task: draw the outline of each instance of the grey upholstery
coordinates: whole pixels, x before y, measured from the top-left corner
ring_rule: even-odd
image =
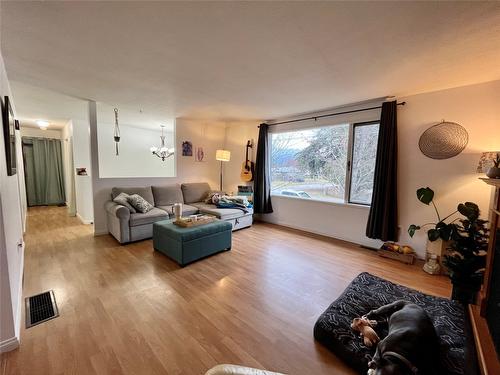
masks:
[[[165,206],[170,206],[176,203],[184,203],[184,199],[183,195],[182,190],[179,184],[173,184],[175,185],[152,186],[152,191],[154,198],[156,207]]]
[[[201,212],[211,214],[231,223],[233,230],[244,228],[252,225],[252,209],[247,213],[238,209],[218,209],[213,205],[204,204],[203,200],[211,190],[208,183],[188,183],[180,185],[173,185],[138,187],[112,188],[112,200],[122,192],[130,195],[137,194],[156,207],[146,213],[132,213],[124,206],[111,201],[105,204],[107,219],[108,230],[121,244],[151,238],[153,233],[153,223],[173,217],[172,208],[173,203],[183,203],[183,216],[187,216]]]
[[[242,216],[246,214],[243,210],[239,209],[227,208],[217,208],[215,205],[198,202],[199,203],[193,203],[192,205],[198,208],[200,212],[216,216],[220,219],[225,220],[237,218]],[[247,211],[252,212],[252,209],[248,209]]]
[[[145,213],[140,213],[130,214],[130,227],[154,223],[156,221],[169,219],[169,214],[165,211],[161,209],[157,208],[153,208],[153,209]]]
[[[184,198],[184,202],[188,204],[199,202],[203,201],[211,190],[208,183],[185,183],[181,185],[182,191]]]
[[[188,216],[190,215],[199,213],[199,209],[196,207],[192,205],[183,204],[182,209],[182,216]],[[156,207],[165,211],[169,214],[170,217],[173,217],[172,209],[173,205],[168,205],[164,206],[158,206]]]
[[[147,201],[154,206],[155,206],[155,202],[152,191],[151,186],[147,186],[145,187],[116,187],[112,188],[112,199],[116,198],[121,192],[124,192],[129,195],[136,194],[140,195],[143,198]]]
[[[108,201],[105,205],[106,214],[107,214],[108,231],[117,239],[122,243],[130,241],[129,226],[130,213],[129,209],[112,201]]]

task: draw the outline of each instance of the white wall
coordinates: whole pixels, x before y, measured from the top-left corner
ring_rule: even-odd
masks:
[[[424,232],[419,233],[411,240],[406,231],[411,223],[420,224],[436,220],[433,209],[418,202],[415,193],[417,188],[428,186],[436,192],[435,201],[442,215],[453,212],[459,202],[472,201],[478,204],[483,214],[487,219],[491,190],[489,186],[477,178],[486,176],[475,173],[481,151],[500,151],[500,80],[492,82],[400,98],[408,104],[398,112],[399,150],[399,222],[402,228],[401,242],[409,244],[417,249],[420,256],[424,255],[426,239]],[[460,123],[469,132],[469,141],[465,150],[459,155],[453,158],[444,160],[436,160],[425,157],[418,148],[418,140],[423,131],[442,120]]]
[[[99,178],[159,177],[175,177],[175,157],[168,158],[164,161],[157,157],[152,155],[150,151],[151,146],[160,147],[160,139],[161,131],[159,126],[157,129],[150,129],[120,124],[120,130],[121,138],[119,144],[119,155],[116,157],[115,148],[115,143],[113,137],[114,129],[114,125],[110,123],[104,123],[98,120],[98,144],[99,166]],[[165,144],[167,148],[173,148],[175,144],[175,132],[172,125],[167,132],[166,128],[164,132],[165,138]]]
[[[413,246],[420,257],[424,257],[426,241],[425,233],[419,233],[411,240],[406,231],[409,224],[419,224],[434,220],[433,209],[416,201],[416,188],[428,186],[436,191],[436,202],[442,215],[453,211],[460,201],[476,201],[486,216],[490,197],[490,188],[478,179],[479,175],[475,173],[480,152],[490,150],[500,150],[500,80],[487,83],[416,95],[398,99],[407,102],[406,106],[398,108],[398,140],[399,144],[398,173],[398,182],[399,222],[401,229],[400,242]],[[369,239],[365,236],[365,227],[369,211],[368,208],[324,203],[308,202],[292,198],[272,196],[274,214],[266,215],[264,220],[350,241],[368,246],[378,246],[380,242]],[[443,120],[458,122],[469,131],[469,142],[463,153],[453,158],[445,160],[435,160],[425,157],[418,148],[419,137],[426,128]]]
[[[18,346],[20,337],[22,280],[24,257],[23,230],[23,207],[20,193],[22,184],[24,183],[22,163],[20,156],[20,133],[16,131],[18,139],[17,145],[17,158],[18,174],[11,176],[7,176],[7,172],[3,132],[0,132],[0,204],[1,211],[0,224],[0,302],[0,351],[10,350]],[[4,95],[8,95],[13,105],[15,114],[14,100],[12,97],[2,57],[0,56],[0,94],[3,100]]]
[[[37,128],[22,126],[22,123],[21,126],[21,136],[45,138],[60,139],[61,139],[62,135],[61,130],[54,129],[50,129],[44,130]]]
[[[208,122],[185,119],[176,119],[176,144],[177,176],[172,178],[150,177],[126,178],[99,178],[98,154],[94,150],[98,150],[97,125],[96,103],[90,102],[89,108],[91,129],[91,136],[93,179],[94,228],[94,233],[98,235],[107,233],[106,215],[104,209],[104,203],[110,199],[111,188],[117,186],[125,187],[170,184],[188,182],[208,182],[214,188],[218,187],[219,165],[215,158],[215,150],[223,146],[225,124],[220,122]],[[182,141],[191,141],[194,149],[199,146],[205,147],[205,162],[197,162],[194,157],[185,157],[180,155]],[[155,162],[156,157],[150,154],[151,162]]]
[[[90,142],[90,127],[88,117],[85,119],[72,119],[71,124],[73,144],[73,162],[75,168],[86,168],[87,172],[87,176],[75,175],[76,212],[80,220],[85,224],[90,224],[94,222],[92,183],[92,172]]]
[[[251,161],[255,161],[256,149],[258,138],[258,129],[259,121],[244,121],[239,122],[228,122],[226,128],[226,133],[225,148],[231,152],[231,162],[223,163],[224,173],[224,189],[226,192],[236,194],[238,190],[238,185],[253,185],[253,182],[247,183],[243,182],[240,177],[243,162],[245,161],[246,151],[246,145],[248,140],[253,141],[253,148],[249,149],[249,158]]]

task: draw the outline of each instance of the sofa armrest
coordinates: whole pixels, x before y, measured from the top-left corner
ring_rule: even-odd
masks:
[[[130,217],[130,212],[128,208],[122,205],[120,205],[112,201],[105,202],[105,207],[107,219],[108,232],[114,236],[121,244],[125,243],[130,242],[130,229],[129,225]]]
[[[235,365],[225,364],[221,364],[223,365],[218,365],[207,371],[204,375],[284,375],[284,374],[263,370],[241,366]]]
[[[109,201],[105,203],[105,208],[108,214],[115,216],[120,219],[129,221],[130,216],[130,212],[128,208],[122,205],[116,203],[112,201]]]

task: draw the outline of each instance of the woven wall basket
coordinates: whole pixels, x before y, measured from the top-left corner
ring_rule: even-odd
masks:
[[[427,129],[421,136],[419,140],[419,147],[422,153],[426,156],[433,159],[447,159],[455,156],[461,153],[465,148],[468,142],[468,134],[465,128],[458,124],[453,122],[447,122],[443,121]]]

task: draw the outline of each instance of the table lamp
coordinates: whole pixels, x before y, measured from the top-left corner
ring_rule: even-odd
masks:
[[[500,170],[499,166],[500,158],[500,151],[492,151],[488,152],[483,152],[480,158],[477,169],[477,173],[485,173],[490,178],[500,178]]]

